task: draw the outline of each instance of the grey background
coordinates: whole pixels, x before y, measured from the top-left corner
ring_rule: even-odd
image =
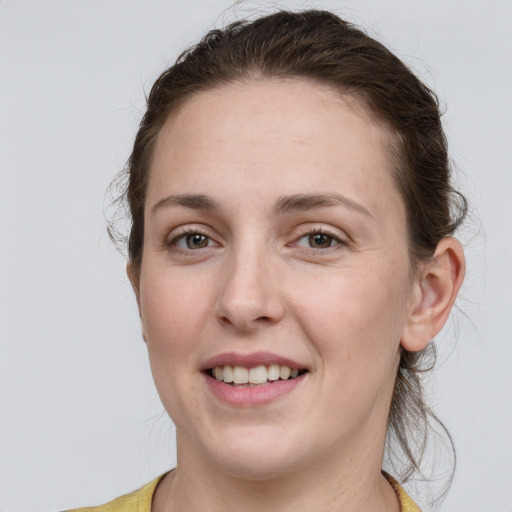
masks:
[[[441,508],[448,511],[512,510],[512,414],[511,265],[512,246],[510,201],[512,182],[510,164],[512,105],[511,94],[512,2],[508,0],[400,0],[237,2],[233,9],[229,0],[4,1],[0,1],[0,431],[0,511],[28,512],[49,511],[101,503],[145,483],[174,464],[174,437],[170,421],[164,414],[152,382],[134,300],[124,273],[124,261],[107,238],[102,210],[106,186],[126,161],[144,103],[144,91],[183,48],[198,39],[208,28],[247,13],[260,13],[276,5],[295,8],[328,7],[361,25],[396,52],[433,87],[447,106],[445,124],[461,187],[471,202],[473,213],[460,237],[465,242],[469,272],[456,313],[439,339],[439,367],[428,385],[432,401],[454,437],[458,453],[458,468],[451,492]],[[422,503],[427,491],[411,488]]]

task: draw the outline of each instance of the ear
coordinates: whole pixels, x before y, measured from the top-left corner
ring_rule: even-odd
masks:
[[[405,326],[400,346],[409,351],[422,351],[440,331],[445,324],[462,284],[465,272],[465,263],[463,250],[461,245],[455,238],[447,237],[440,241],[431,260],[419,270],[417,280],[414,284],[413,302],[407,325]]]
[[[126,272],[129,279],[136,298],[137,303],[139,311],[139,316],[141,312],[140,295],[140,277],[138,272],[136,271],[132,262],[128,262],[126,266]]]
[[[131,284],[136,298],[139,314],[141,320],[142,328],[142,336],[144,341],[146,342],[146,338],[144,324],[141,307],[140,294],[140,274],[135,268],[132,262],[128,262],[126,268],[126,272]]]

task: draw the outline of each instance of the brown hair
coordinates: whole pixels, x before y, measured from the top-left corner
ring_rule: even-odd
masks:
[[[194,94],[226,83],[254,78],[302,78],[329,86],[343,94],[353,96],[365,105],[374,118],[388,127],[393,137],[391,153],[395,166],[395,181],[406,206],[409,248],[412,264],[430,258],[441,238],[452,235],[465,216],[467,208],[466,199],[451,186],[447,144],[441,122],[437,96],[413,74],[393,53],[359,29],[329,12],[312,10],[303,12],[282,11],[251,21],[238,21],[221,30],[210,31],[200,42],[180,55],[176,62],[157,79],[147,99],[147,110],[142,120],[126,170],[128,183],[120,199],[128,202],[131,226],[128,242],[128,254],[136,272],[140,270],[143,254],[145,196],[153,151],[158,133],[170,114]],[[398,445],[408,460],[401,474],[404,481],[420,467],[427,440],[431,419],[438,421],[426,404],[422,392],[421,373],[431,368],[433,344],[423,352],[402,351],[389,418],[388,445]],[[110,234],[114,239],[119,233],[111,225]]]

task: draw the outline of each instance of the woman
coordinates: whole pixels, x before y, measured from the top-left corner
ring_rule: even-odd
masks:
[[[426,425],[429,412],[422,399],[418,373],[429,343],[445,324],[465,274],[461,244],[451,236],[464,217],[466,201],[451,188],[446,146],[435,96],[388,50],[353,26],[324,11],[298,13],[282,12],[212,32],[161,75],[153,87],[128,165],[129,181],[126,196],[132,216],[127,270],[136,296],[154,377],[162,402],[177,427],[178,467],[140,490],[95,510],[168,512],[202,510],[414,511],[419,509],[392,477],[381,471],[386,439],[395,437],[408,460],[410,472],[421,463],[410,436]]]

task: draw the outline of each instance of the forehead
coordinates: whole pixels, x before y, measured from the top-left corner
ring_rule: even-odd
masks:
[[[304,193],[304,186],[319,192],[326,192],[325,187],[340,186],[356,200],[375,203],[384,186],[391,194],[394,190],[391,159],[386,147],[392,137],[382,124],[375,121],[361,102],[350,96],[343,96],[326,86],[299,79],[267,79],[228,84],[194,95],[169,117],[159,134],[153,157],[148,197],[153,196],[164,189],[170,193],[194,192],[190,187],[210,189],[222,185],[225,190],[233,185],[233,177],[244,177],[254,191],[260,188],[268,194],[284,188],[288,194]]]

